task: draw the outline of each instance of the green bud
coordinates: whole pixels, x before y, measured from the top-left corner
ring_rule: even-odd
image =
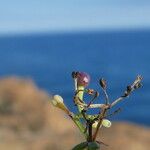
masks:
[[[102,124],[103,126],[107,128],[111,127],[111,122],[109,120],[105,119],[103,119]]]
[[[104,118],[101,125],[107,128],[111,127],[111,122],[109,120],[105,119]],[[98,121],[95,121],[92,126],[94,128],[96,128],[98,124]],[[101,126],[100,125],[100,127],[101,127]]]
[[[93,128],[96,128],[98,124],[98,121],[95,121],[92,125]]]
[[[53,105],[54,106],[61,109],[67,113],[69,113],[69,111],[65,104],[64,105],[63,98],[62,97],[58,95],[54,95],[53,100],[52,98],[51,102]]]

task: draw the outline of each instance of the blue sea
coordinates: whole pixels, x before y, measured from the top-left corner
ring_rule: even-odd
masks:
[[[71,71],[83,71],[89,73],[91,77],[91,82],[89,88],[97,89],[100,93],[100,97],[95,101],[99,103],[103,101],[104,97],[98,83],[99,78],[103,77],[107,80],[109,97],[111,102],[112,101],[123,94],[125,87],[134,81],[135,77],[139,74],[143,76],[143,87],[134,92],[131,96],[116,106],[114,110],[120,107],[122,108],[122,112],[112,117],[112,120],[117,120],[128,121],[141,124],[146,126],[150,126],[150,49],[150,30],[128,30],[124,31],[100,31],[86,32],[66,33],[32,34],[22,35],[0,36],[0,74],[1,78],[7,76],[20,76],[24,78],[32,78],[39,88],[45,90],[50,94],[60,94],[64,99],[67,106],[73,111],[75,111],[72,98],[74,90],[73,87],[73,82],[71,76]]]

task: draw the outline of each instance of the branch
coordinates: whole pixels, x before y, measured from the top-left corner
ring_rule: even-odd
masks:
[[[117,104],[117,103],[121,101],[125,98],[129,96],[133,91],[141,87],[141,83],[142,77],[139,75],[138,75],[135,80],[132,84],[132,85],[127,86],[127,88],[125,92],[124,91],[124,95],[115,100],[110,106],[111,107],[112,107]]]
[[[94,95],[94,96],[90,101],[87,106],[87,110],[93,102],[99,95],[99,93],[98,92],[93,90],[94,89],[88,89],[87,93],[90,95]]]
[[[102,112],[99,114],[99,119],[98,117],[99,122],[98,120],[98,125],[97,125],[95,133],[94,133],[92,138],[94,142],[96,138],[100,127],[102,123],[104,117],[106,113],[108,108],[103,108]]]

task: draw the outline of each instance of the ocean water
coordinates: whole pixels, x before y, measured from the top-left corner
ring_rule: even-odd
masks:
[[[134,92],[131,96],[116,106],[114,110],[120,107],[122,108],[122,112],[112,117],[111,120],[118,120],[129,121],[149,126],[150,124],[150,93],[149,89],[150,85],[150,30],[143,30],[138,31],[123,31],[101,32],[68,33],[54,34],[38,34],[6,36],[0,36],[0,76],[20,76],[26,78],[30,78],[34,80],[38,87],[45,90],[51,94],[58,94],[62,95],[68,107],[73,111],[75,111],[72,99],[73,95],[73,82],[71,76],[71,71],[84,71],[89,73],[91,77],[91,81],[89,88],[97,89],[100,93],[100,96],[96,102],[102,102],[104,97],[98,84],[99,78],[104,77],[108,83],[108,90],[110,101],[112,101],[122,94],[127,85],[131,83],[139,73],[144,77],[143,82],[143,87]]]

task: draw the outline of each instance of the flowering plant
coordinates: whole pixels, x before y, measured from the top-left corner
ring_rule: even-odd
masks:
[[[58,95],[54,95],[52,102],[53,105],[61,109],[71,118],[85,138],[85,142],[83,142],[75,146],[72,150],[99,150],[102,143],[103,144],[107,146],[108,145],[99,140],[98,142],[97,138],[98,132],[101,128],[103,126],[107,128],[111,127],[112,122],[107,119],[107,117],[112,115],[120,111],[120,108],[115,111],[111,114],[108,114],[109,110],[119,102],[126,98],[135,90],[141,87],[141,83],[142,77],[138,75],[133,83],[127,87],[123,95],[116,99],[112,102],[110,104],[109,98],[107,92],[107,84],[105,78],[100,78],[99,83],[105,96],[105,99],[103,103],[101,103],[95,104],[94,102],[99,96],[99,92],[94,90],[95,89],[88,89],[87,86],[88,86],[90,81],[90,77],[87,73],[83,72],[72,72],[72,77],[74,81],[74,85],[75,89],[74,96],[73,100],[75,105],[78,109],[78,113],[74,113],[70,111],[64,103],[63,99],[62,97]],[[88,114],[88,110],[91,109],[95,109],[95,108],[99,110],[99,113],[92,115]],[[87,104],[84,99],[84,98],[84,94],[88,94],[91,98],[91,99]]]

